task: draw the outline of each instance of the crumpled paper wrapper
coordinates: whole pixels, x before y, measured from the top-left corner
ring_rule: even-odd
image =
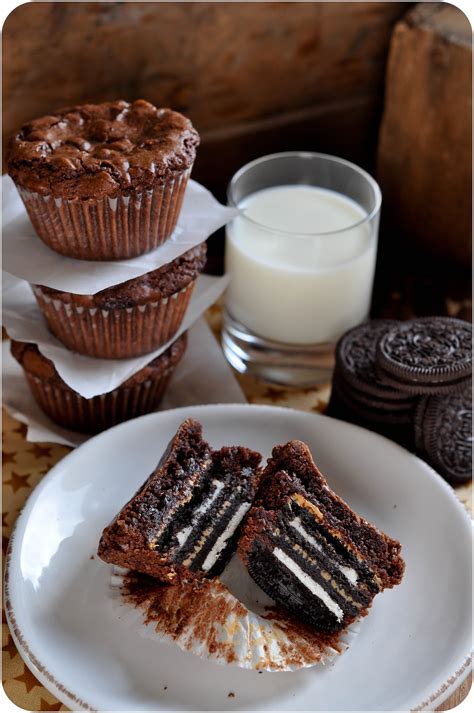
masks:
[[[2,179],[3,199],[3,270],[32,284],[38,284],[78,294],[94,294],[99,291],[145,274],[168,263],[205,240],[239,213],[238,209],[221,205],[210,192],[197,182],[189,180],[177,226],[171,238],[162,246],[151,252],[133,259],[114,261],[89,261],[77,260],[60,255],[49,248],[36,235],[15,187],[8,175]]]
[[[138,357],[127,359],[102,359],[89,357],[70,351],[49,332],[46,322],[37,305],[29,283],[4,273],[3,280],[3,322],[8,334],[12,339],[23,342],[31,342],[37,344],[41,353],[53,362],[58,373],[65,383],[85,398],[90,398],[113,390],[161,354],[203,314],[220,296],[228,284],[228,277],[214,277],[207,275],[200,275],[196,282],[192,297],[181,326],[173,338],[153,352]]]
[[[234,556],[219,579],[204,580],[188,585],[163,585],[153,579],[116,566],[112,567],[109,591],[115,612],[126,625],[144,637],[176,645],[183,650],[222,665],[233,665],[241,668],[274,672],[295,670],[318,665],[327,665],[348,648],[359,630],[359,621],[336,635],[321,633],[303,624],[275,604],[253,581],[238,556]]]
[[[246,403],[245,398],[228,364],[218,343],[204,318],[200,318],[191,328],[188,333],[188,347],[184,356],[175,371],[158,410],[163,410],[206,403]],[[4,406],[14,418],[27,425],[27,441],[32,442],[50,442],[75,447],[88,440],[91,436],[70,431],[61,427],[50,420],[34,400],[25,378],[22,368],[10,353],[10,342],[4,341],[2,345],[3,389],[2,395]]]

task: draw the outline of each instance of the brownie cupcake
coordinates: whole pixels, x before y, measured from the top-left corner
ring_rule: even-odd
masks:
[[[7,158],[8,173],[16,184],[34,227],[40,238],[53,250],[72,258],[92,260],[109,260],[130,258],[147,252],[161,245],[173,232],[181,207],[185,189],[195,157],[200,138],[188,118],[167,108],[158,108],[143,99],[132,102],[120,101],[69,107],[25,124],[10,140]]]
[[[87,399],[66,385],[57,372],[52,361],[41,354],[35,344],[11,341],[11,353],[22,366],[34,398],[49,418],[63,427],[85,433],[96,433],[111,427],[121,422],[150,412],[156,409],[162,397],[174,370],[184,353],[187,345],[187,337],[185,333],[172,344],[170,348],[131,377],[113,391]]]
[[[47,321],[50,331],[69,349],[88,356],[102,358],[130,358],[151,352],[172,338],[179,328],[189,303],[196,280],[204,265],[206,257],[206,244],[203,243],[185,253],[172,262],[142,276],[103,290],[93,295],[81,295],[65,292],[42,286],[32,286],[38,304]]]

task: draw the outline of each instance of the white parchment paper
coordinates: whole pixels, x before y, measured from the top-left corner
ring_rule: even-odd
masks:
[[[209,403],[245,403],[245,398],[226,360],[218,343],[204,318],[199,318],[188,333],[188,348],[182,360],[178,365],[158,410],[164,410],[182,406]],[[20,365],[16,361],[10,354],[10,342],[4,341],[2,345],[3,377],[3,404],[11,415],[28,426],[27,440],[31,442],[51,442],[76,447],[91,437],[66,430],[55,424],[44,414],[32,396]]]
[[[189,180],[177,226],[171,238],[153,252],[128,260],[98,262],[77,260],[63,256],[47,247],[36,234],[13,183],[7,175],[2,180],[3,202],[3,269],[10,274],[34,284],[39,284],[77,294],[94,294],[99,291],[145,274],[168,263],[205,240],[239,213],[238,209],[222,206],[203,185]]]
[[[208,307],[216,301],[227,286],[228,277],[212,277],[204,274],[198,278],[192,297],[181,327],[171,340],[155,351],[142,356],[129,359],[100,359],[84,356],[68,350],[49,332],[47,325],[39,309],[29,284],[10,275],[3,274],[3,322],[9,336],[14,340],[35,343],[43,355],[52,360],[63,381],[74,390],[86,398],[90,398],[113,390],[167,349],[173,341],[188,329]]]

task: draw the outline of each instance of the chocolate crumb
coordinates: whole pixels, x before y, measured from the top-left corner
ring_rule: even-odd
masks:
[[[90,560],[94,560],[95,558],[93,554],[90,556]]]
[[[163,690],[167,690],[168,687],[166,686],[165,685]]]
[[[229,692],[228,694],[228,698],[233,698],[235,697],[235,693],[233,692]]]

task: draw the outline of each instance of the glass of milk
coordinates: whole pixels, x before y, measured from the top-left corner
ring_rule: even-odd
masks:
[[[376,258],[381,192],[376,182],[368,173],[348,161],[326,154],[303,152],[286,152],[262,157],[242,167],[232,178],[228,191],[229,204],[240,208],[242,213],[227,226],[226,249],[226,269],[231,278],[226,298],[222,345],[229,362],[241,373],[248,373],[271,382],[296,386],[312,385],[329,379],[333,363],[335,343],[345,331],[365,320],[369,314]]]

